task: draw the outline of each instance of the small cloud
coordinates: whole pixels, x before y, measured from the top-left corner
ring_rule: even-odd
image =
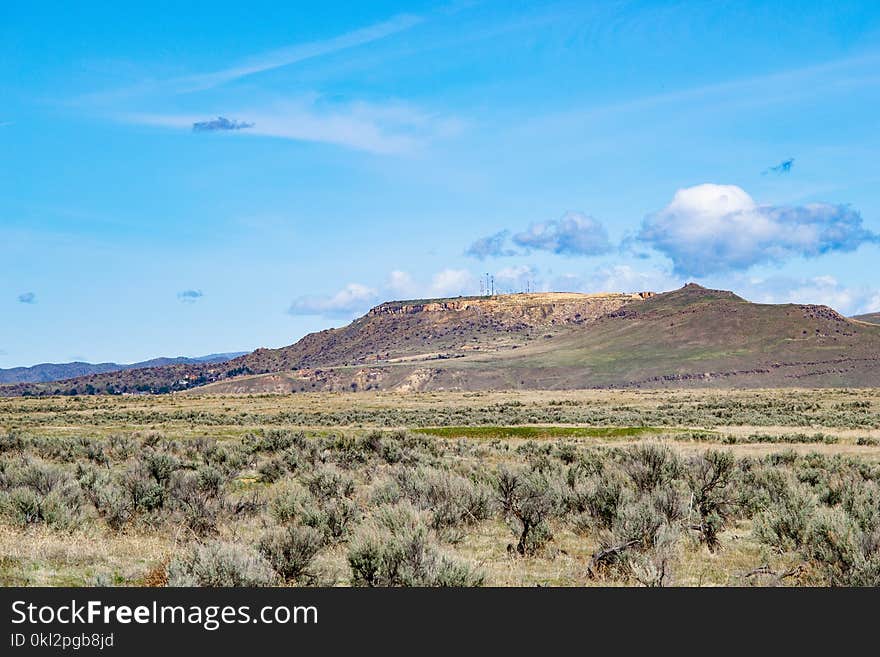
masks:
[[[472,243],[465,252],[466,255],[482,260],[488,257],[500,257],[517,255],[514,250],[505,247],[505,243],[509,235],[509,231],[503,230],[492,235],[481,238]]]
[[[417,296],[418,285],[409,273],[401,270],[394,270],[389,275],[386,286],[392,297],[397,299],[410,298]]]
[[[256,124],[230,120],[219,115],[216,119],[205,121],[195,122],[191,125],[194,132],[236,131],[253,127]]]
[[[543,282],[539,280],[539,272],[535,267],[527,265],[518,265],[504,268],[494,273],[495,292],[504,293],[513,293],[529,291],[537,291],[543,288]]]
[[[846,285],[830,275],[820,275],[804,279],[785,276],[757,277],[735,277],[732,282],[738,294],[758,303],[778,303],[823,304],[848,315],[860,314],[880,310],[880,292],[875,288],[863,285]]]
[[[611,248],[606,229],[597,219],[578,212],[567,212],[561,219],[542,223],[532,224],[527,231],[513,235],[513,243],[528,249],[543,250],[562,255],[577,256],[591,256],[607,253]]]
[[[793,167],[794,162],[794,158],[790,158],[774,166],[770,167],[761,173],[765,175],[772,173],[779,175],[786,174],[790,173]]]
[[[25,304],[36,304],[36,296],[34,292],[26,292],[21,294],[17,298],[18,302]]]
[[[661,292],[679,287],[683,284],[683,280],[662,269],[653,268],[645,270],[638,269],[625,264],[598,267],[591,272],[582,275],[570,273],[559,275],[551,281],[551,288],[557,291],[567,291],[592,293],[603,292],[620,292],[627,293],[648,291]]]
[[[473,294],[477,284],[476,279],[470,271],[458,269],[445,269],[433,275],[430,287],[430,295],[437,297],[448,297]]]
[[[288,310],[290,315],[316,315],[328,317],[350,317],[364,312],[377,302],[378,292],[374,289],[358,283],[351,283],[332,296],[326,297],[310,295],[300,297],[294,300]]]
[[[182,291],[177,294],[177,298],[184,303],[194,303],[200,299],[204,296],[203,292],[200,290],[194,290],[191,289]]]
[[[705,184],[678,190],[669,205],[644,219],[637,239],[672,259],[675,275],[702,277],[716,272],[745,270],[755,265],[781,262],[792,257],[813,257],[832,252],[851,252],[864,243],[880,241],[880,237],[863,227],[861,214],[847,205],[813,204],[801,206],[766,206],[757,204],[742,188],[732,185]]]

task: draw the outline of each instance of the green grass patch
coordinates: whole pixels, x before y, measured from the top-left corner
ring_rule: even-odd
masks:
[[[445,426],[443,427],[425,427],[412,429],[413,432],[439,437],[448,438],[502,439],[507,438],[540,439],[590,437],[601,438],[620,438],[633,437],[649,434],[672,433],[680,430],[667,428],[641,426],[635,427],[576,427],[554,426]]]

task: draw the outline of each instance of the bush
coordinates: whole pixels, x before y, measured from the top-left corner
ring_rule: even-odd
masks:
[[[22,526],[33,524],[43,524],[56,529],[71,529],[83,522],[85,496],[79,481],[68,471],[58,466],[33,459],[26,458],[13,465],[7,464],[0,473],[0,489],[6,489],[0,495],[0,511],[15,524]]]
[[[686,480],[691,494],[691,506],[696,516],[696,524],[692,527],[698,531],[701,542],[705,543],[710,550],[715,550],[719,545],[718,537],[731,511],[733,496],[730,487],[735,470],[735,459],[731,453],[711,450],[690,460],[688,464]]]
[[[235,587],[270,586],[277,583],[277,576],[271,566],[263,557],[252,550],[236,544],[216,541],[202,545],[196,545],[170,561],[168,568],[168,586]]]
[[[262,481],[266,483],[273,483],[280,479],[285,473],[284,461],[279,458],[266,460],[258,467],[258,472]]]
[[[371,519],[350,542],[348,552],[348,561],[351,571],[353,584],[357,586],[480,586],[483,582],[483,575],[465,563],[451,558],[441,553],[433,540],[418,511],[407,501],[397,504],[380,507]]]
[[[572,474],[576,470],[570,470],[569,485],[564,502],[569,512],[573,514],[575,527],[584,534],[595,528],[611,529],[621,506],[627,502],[631,496],[624,477],[616,470],[607,471],[601,475],[595,475],[582,479]]]
[[[805,551],[808,556],[816,562],[829,585],[834,586],[880,586],[880,532],[875,528],[873,532],[867,533],[860,528],[857,521],[850,517],[842,508],[820,510],[810,530]]]
[[[425,467],[405,467],[394,470],[394,483],[402,495],[420,509],[430,512],[430,525],[433,529],[438,530],[473,524],[490,517],[492,512],[492,498],[490,490],[485,486],[449,471]]]
[[[817,503],[814,495],[808,487],[793,481],[771,504],[768,509],[758,514],[754,520],[754,531],[758,540],[780,551],[800,549],[806,542],[810,527],[817,508]]]
[[[259,550],[281,577],[288,581],[300,582],[309,579],[312,575],[309,570],[314,558],[321,548],[323,543],[322,533],[311,527],[296,525],[292,525],[284,528],[276,528],[265,533],[259,543]]]
[[[518,540],[515,550],[520,555],[533,554],[546,544],[553,536],[546,522],[558,513],[561,501],[560,496],[549,476],[545,473],[534,471],[514,471],[507,469],[502,469],[499,474],[497,485],[498,500],[507,521]]]
[[[681,469],[681,462],[674,452],[667,446],[660,444],[649,443],[642,445],[637,445],[620,453],[621,462],[624,471],[630,478],[638,491],[647,492],[661,485],[668,484],[680,475]]]

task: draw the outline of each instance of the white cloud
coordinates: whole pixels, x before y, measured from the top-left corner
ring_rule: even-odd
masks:
[[[462,295],[472,295],[478,293],[475,289],[478,285],[474,276],[471,272],[461,269],[445,269],[435,274],[432,278],[430,289],[431,296],[444,297],[448,297]]]
[[[498,270],[494,275],[496,292],[505,293],[512,293],[525,291],[527,288],[532,291],[537,291],[543,288],[538,270],[534,267],[529,265],[517,265]]]
[[[389,278],[386,286],[389,291],[396,298],[402,298],[418,296],[418,287],[411,275],[407,272],[398,270],[394,270],[389,274]]]
[[[551,283],[551,289],[561,291],[588,292],[592,293],[603,292],[640,292],[645,291],[662,292],[675,289],[684,284],[682,279],[663,270],[655,269],[644,271],[635,269],[628,265],[613,265],[615,266],[600,267],[584,275],[569,273],[556,276]]]
[[[823,275],[804,279],[797,279],[781,276],[764,278],[752,277],[734,280],[736,292],[752,301],[762,303],[789,303],[826,305],[846,315],[860,314],[880,310],[880,291],[862,286],[849,286],[842,284],[833,276]]]
[[[304,296],[294,300],[288,311],[291,315],[318,315],[328,317],[348,317],[360,314],[378,301],[379,295],[377,290],[358,283],[351,283],[330,297],[310,296]]]
[[[852,251],[865,242],[877,241],[877,236],[863,228],[860,214],[846,205],[812,204],[801,206],[765,206],[757,204],[742,188],[732,185],[704,184],[679,190],[670,204],[660,211],[645,218],[638,239],[666,255],[672,260],[675,272],[684,275],[703,276],[716,272],[746,269],[757,264],[777,262],[795,256],[813,257],[832,251]]]

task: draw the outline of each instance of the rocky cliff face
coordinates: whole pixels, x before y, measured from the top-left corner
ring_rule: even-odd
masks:
[[[544,293],[501,295],[478,297],[462,297],[451,299],[386,302],[370,310],[366,317],[417,315],[425,313],[480,314],[492,317],[504,324],[524,324],[528,325],[549,324],[581,323],[614,311],[627,303],[643,300],[655,296],[652,291],[631,294],[621,293],[593,294],[563,293]]]

